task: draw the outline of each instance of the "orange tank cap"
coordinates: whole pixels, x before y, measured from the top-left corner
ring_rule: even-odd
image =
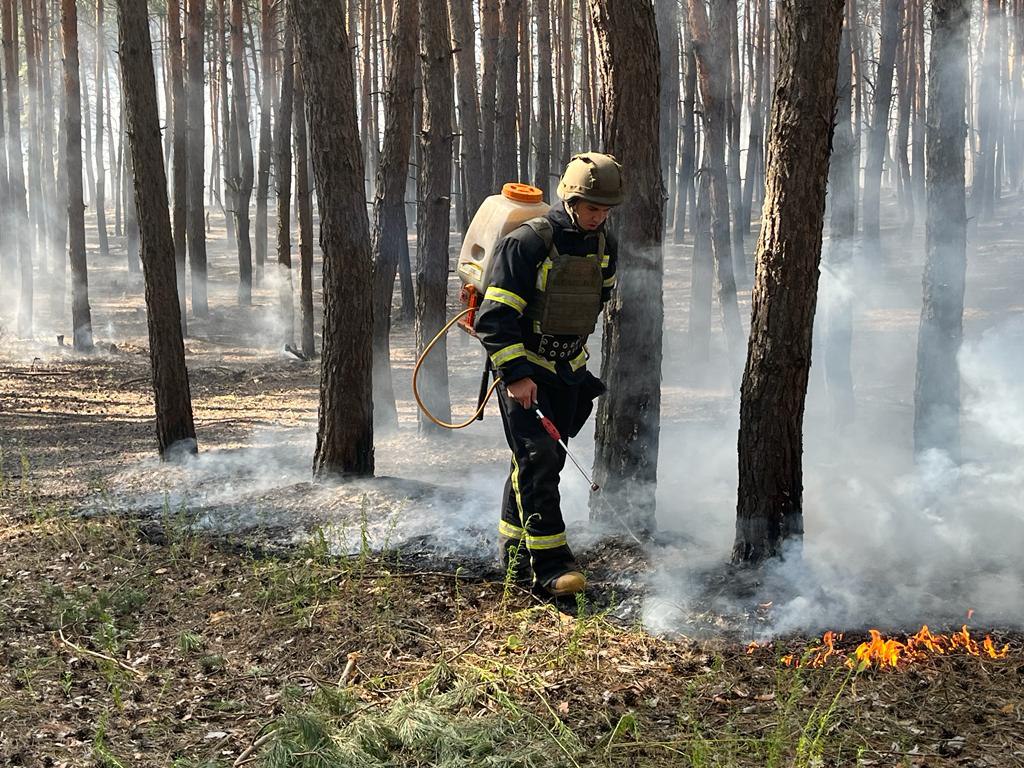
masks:
[[[502,190],[502,195],[506,198],[514,201],[534,204],[543,202],[543,192],[539,189],[531,185],[515,182],[504,183]]]

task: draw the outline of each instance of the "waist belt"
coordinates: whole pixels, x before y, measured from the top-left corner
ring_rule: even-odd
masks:
[[[542,357],[553,362],[571,360],[577,357],[584,349],[584,339],[580,338],[572,339],[560,339],[553,335],[544,334],[539,337],[535,352]]]

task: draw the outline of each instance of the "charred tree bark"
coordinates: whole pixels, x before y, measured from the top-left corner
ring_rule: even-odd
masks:
[[[268,238],[268,215],[270,172],[273,150],[272,107],[275,78],[271,76],[274,64],[276,5],[272,0],[261,0],[261,57],[263,77],[260,95],[259,164],[256,187],[255,243],[255,278],[257,285],[261,281],[267,254]],[[286,124],[285,135],[290,138],[290,122]],[[288,150],[290,163],[290,143]]]
[[[538,34],[538,50],[537,83],[538,97],[536,135],[536,166],[533,184],[542,191],[545,200],[550,200],[552,169],[552,133],[554,110],[553,75],[552,70],[551,0],[535,0]]]
[[[494,162],[497,94],[499,33],[500,27],[500,0],[480,0],[481,53],[482,57],[481,88],[481,111],[482,133],[481,142],[482,164],[482,175],[486,184],[492,185],[494,176]]]
[[[516,114],[518,110],[517,75],[519,20],[522,9],[522,0],[501,0],[500,25],[497,64],[497,99],[495,129],[494,164],[492,189],[499,190],[504,183],[518,181],[519,175],[516,159]]]
[[[660,70],[655,15],[650,0],[591,0],[590,7],[596,33],[603,92],[602,136],[605,151],[614,154],[628,171],[629,196],[615,215],[619,243],[617,285],[605,309],[604,348],[601,376],[608,386],[608,394],[601,399],[597,412],[594,480],[605,488],[601,496],[590,494],[591,518],[613,524],[622,523],[635,532],[648,533],[655,531],[655,495],[659,441],[663,308],[662,297],[664,220],[659,131]],[[639,359],[646,361],[640,369],[633,362]]]
[[[292,157],[291,146],[294,93],[294,68],[290,65],[294,52],[294,40],[291,19],[286,19],[284,54],[285,67],[283,71],[276,132],[277,214],[277,252],[279,304],[282,327],[282,341],[285,346],[294,343],[294,308],[291,251],[291,218],[290,213],[292,173],[291,169]],[[261,173],[264,166],[261,159]],[[269,99],[266,107],[269,112]]]
[[[63,46],[63,77],[66,108],[64,135],[66,140],[66,179],[61,179],[68,189],[69,252],[72,280],[72,320],[74,348],[79,351],[90,351],[93,346],[88,288],[82,164],[82,128],[77,9],[76,0],[61,0],[61,23]]]
[[[168,30],[167,51],[171,98],[170,103],[170,121],[172,156],[172,232],[174,241],[178,296],[182,331],[183,335],[187,335],[186,288],[186,244],[187,142],[186,105],[182,56],[182,38],[179,0],[169,0],[167,14]]]
[[[927,178],[926,258],[923,282],[923,303],[918,343],[915,397],[914,448],[919,456],[930,450],[944,450],[955,463],[960,459],[959,415],[960,411],[960,384],[957,355],[961,345],[966,263],[965,143],[965,94],[968,76],[966,67],[971,4],[969,0],[933,0],[926,145]]]
[[[779,0],[776,22],[779,50],[768,142],[767,183],[752,300],[752,323],[747,362],[741,389],[737,526],[733,555],[734,563],[756,563],[768,557],[783,556],[785,544],[798,544],[802,536],[802,423],[809,371],[833,117],[836,99],[836,77],[844,0]]]
[[[146,0],[117,0],[117,11],[120,40],[120,53],[125,89],[127,128],[133,160],[135,193],[141,233],[141,256],[144,272],[150,352],[155,400],[158,444],[161,457],[167,459],[182,453],[196,453],[197,447],[176,288],[175,255],[168,207],[166,179],[163,162],[153,61]]]
[[[391,430],[397,426],[397,415],[390,363],[390,337],[392,304],[397,267],[403,258],[408,259],[408,229],[405,207],[405,193],[413,129],[413,106],[419,20],[418,0],[396,0],[394,33],[389,46],[388,78],[385,99],[385,126],[382,155],[376,184],[371,241],[374,261],[373,292],[374,329],[373,334],[375,426]],[[467,76],[464,70],[460,75],[460,91]],[[473,74],[472,93],[475,100],[475,74]],[[478,165],[466,176],[477,175]],[[462,1],[453,0],[452,8]],[[476,159],[479,164],[479,146]]]
[[[696,59],[704,126],[703,165],[711,177],[711,210],[712,246],[716,267],[719,303],[721,308],[730,364],[738,364],[743,344],[743,331],[738,309],[735,275],[733,269],[730,228],[728,184],[725,163],[727,122],[726,117],[729,76],[729,61],[721,41],[727,39],[729,23],[735,24],[735,18],[727,20],[721,0],[715,0],[712,9],[715,14],[715,25],[709,25],[702,0],[689,0],[689,21],[692,43]]]
[[[293,120],[295,163],[295,183],[296,189],[300,262],[300,300],[302,321],[301,340],[303,354],[310,358],[315,355],[313,290],[312,283],[313,249],[314,238],[312,218],[312,190],[310,180],[307,141],[305,99],[300,64],[293,52],[295,74],[293,78],[294,93]]]
[[[844,427],[853,421],[855,407],[851,363],[852,329],[852,295],[851,288],[856,222],[856,197],[857,161],[852,125],[852,79],[850,30],[848,21],[843,29],[840,42],[836,100],[837,108],[829,175],[829,188],[831,195],[831,214],[829,243],[826,262],[832,287],[825,316],[824,351],[825,379],[834,425]]]
[[[870,258],[876,259],[881,257],[880,232],[880,192],[892,94],[893,72],[897,42],[899,37],[899,22],[903,0],[882,0],[882,28],[874,96],[872,121],[868,137],[868,146],[864,177],[862,227],[864,253]]]
[[[21,134],[21,101],[19,80],[17,10],[14,0],[3,0],[3,42],[5,67],[8,122],[7,143],[8,169],[8,204],[12,210],[11,218],[15,231],[11,240],[15,243],[20,275],[20,292],[17,319],[17,333],[22,338],[32,337],[34,308],[33,264],[28,215]]]
[[[477,75],[472,0],[449,0],[452,38],[455,56],[455,73],[458,89],[458,111],[461,131],[462,165],[465,171],[465,189],[467,210],[471,218],[487,195],[487,181],[479,171],[482,166],[480,134],[480,108],[477,92]],[[394,37],[389,51],[388,82],[394,82],[392,73],[395,65],[394,47],[406,44],[404,36]],[[408,73],[408,84],[414,80],[411,64]],[[410,96],[408,107],[411,128],[411,111],[412,101]],[[402,184],[407,171],[407,167],[403,171]],[[404,162],[407,166],[408,148]],[[392,86],[388,87],[388,96],[392,91]],[[385,127],[386,133],[388,121],[386,116]],[[415,51],[415,41],[410,45]],[[402,83],[403,91],[408,87]],[[418,23],[418,19],[414,24],[414,30]]]
[[[204,47],[205,0],[187,0],[187,66],[188,88],[187,131],[188,137],[187,156],[186,237],[191,276],[192,308],[194,317],[206,317],[208,313],[207,282],[207,260],[203,193],[205,160],[204,103],[203,83],[204,75],[203,51]]]
[[[373,474],[372,367],[371,347],[365,341],[372,335],[372,308],[370,300],[372,269],[368,224],[364,199],[364,168],[356,112],[352,56],[340,6],[333,0],[290,0],[310,129],[310,135],[321,222],[321,244],[324,262],[324,318],[318,435],[313,467],[315,476],[364,476]]]
[[[233,126],[237,133],[239,160],[234,214],[238,248],[239,282],[238,297],[240,306],[251,306],[253,273],[249,210],[253,186],[254,173],[247,90],[245,73],[242,0],[231,0],[231,22],[230,27],[231,47]]]
[[[454,98],[452,91],[452,59],[448,36],[448,16],[446,4],[432,0],[420,0],[420,53],[423,82],[423,112],[420,130],[421,157],[420,196],[417,212],[416,313],[416,347],[420,353],[445,323],[449,257],[448,250],[452,147],[451,115]],[[442,338],[421,366],[420,393],[428,409],[440,420],[450,421],[451,411],[448,383],[446,343]],[[420,412],[419,417],[420,432],[447,435]],[[513,0],[502,0],[502,25],[504,30],[506,19],[506,4]],[[514,114],[513,110],[512,154],[514,174]],[[501,172],[502,164],[496,160],[495,173]],[[513,38],[519,28],[512,26]],[[516,71],[512,60],[512,79]]]

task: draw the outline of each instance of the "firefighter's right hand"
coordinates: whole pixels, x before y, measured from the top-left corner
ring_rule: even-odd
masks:
[[[525,409],[530,409],[537,403],[537,386],[531,377],[526,377],[508,384],[506,388],[509,396]]]

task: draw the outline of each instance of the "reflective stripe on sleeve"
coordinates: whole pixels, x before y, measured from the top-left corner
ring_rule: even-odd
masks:
[[[499,367],[507,363],[516,358],[525,356],[526,352],[523,343],[516,343],[505,347],[490,355],[490,359],[495,367]]]
[[[486,289],[484,299],[503,304],[513,309],[521,315],[524,311],[527,303],[525,299],[510,291],[495,286],[491,286]]]
[[[507,522],[506,520],[501,520],[499,524],[499,534],[511,539],[520,540],[526,538],[526,533],[525,529]]]

